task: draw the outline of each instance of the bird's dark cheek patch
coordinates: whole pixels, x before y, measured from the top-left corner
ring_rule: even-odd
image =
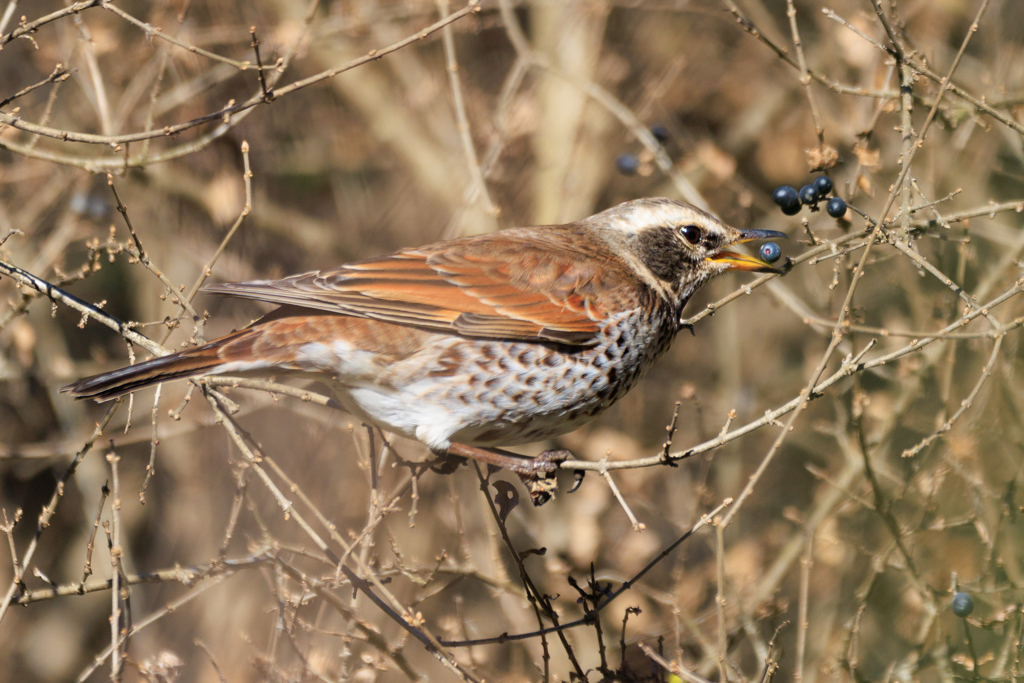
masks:
[[[695,255],[690,252],[682,243],[672,228],[655,228],[642,231],[637,235],[639,256],[641,260],[657,278],[667,282],[678,282],[686,270],[693,267]]]

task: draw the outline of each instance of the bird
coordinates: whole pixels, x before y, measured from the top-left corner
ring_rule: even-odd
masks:
[[[80,380],[60,390],[80,399],[107,401],[161,382],[219,374],[302,375],[325,381],[344,410],[384,430],[417,440],[439,456],[470,458],[512,470],[525,482],[535,505],[547,501],[555,490],[554,473],[571,453],[555,448],[530,459],[503,448],[542,441],[573,431],[606,410],[636,384],[684,328],[681,310],[700,286],[727,270],[783,274],[784,270],[758,258],[726,249],[741,242],[787,236],[774,230],[732,228],[696,206],[662,197],[628,201],[581,220],[563,225],[513,228],[415,247],[326,270],[303,273],[280,279],[208,285],[205,292],[275,304],[279,307],[253,323],[208,343]]]

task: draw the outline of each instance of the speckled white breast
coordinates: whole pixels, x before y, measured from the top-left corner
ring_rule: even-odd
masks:
[[[351,412],[386,429],[422,441],[436,451],[442,451],[452,442],[481,446],[506,446],[539,441],[572,431],[595,417],[628,391],[668,348],[674,335],[674,327],[634,309],[611,318],[601,334],[599,345],[580,349],[550,344],[461,338],[442,334],[413,356],[383,368],[359,367],[359,361],[341,349],[311,349],[310,354],[321,353],[317,366],[331,360],[339,371],[335,389],[341,403]]]

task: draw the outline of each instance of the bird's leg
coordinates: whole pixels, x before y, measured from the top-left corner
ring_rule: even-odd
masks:
[[[560,463],[573,457],[571,452],[567,450],[548,450],[535,457],[526,456],[495,448],[483,448],[457,443],[451,443],[445,453],[450,456],[455,456],[475,459],[501,468],[505,468],[521,475],[533,475],[550,474],[558,470]]]
[[[546,451],[535,457],[524,456],[495,448],[483,448],[451,442],[446,452],[448,456],[467,457],[499,467],[508,469],[517,474],[526,486],[530,494],[534,506],[542,505],[550,499],[557,486],[555,475],[561,462],[574,456],[567,450],[552,450]]]

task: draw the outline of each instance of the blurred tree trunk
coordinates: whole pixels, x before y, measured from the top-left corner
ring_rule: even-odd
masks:
[[[536,224],[560,223],[579,219],[591,213],[600,189],[608,175],[607,135],[611,126],[611,118],[605,110],[593,104],[585,93],[559,76],[546,71],[541,73],[537,89],[539,120],[533,141],[536,169],[534,176],[533,218]],[[570,76],[591,81],[598,79],[598,66],[610,4],[603,0],[569,0],[553,3],[540,0],[531,7],[534,48],[549,57],[553,66]]]

